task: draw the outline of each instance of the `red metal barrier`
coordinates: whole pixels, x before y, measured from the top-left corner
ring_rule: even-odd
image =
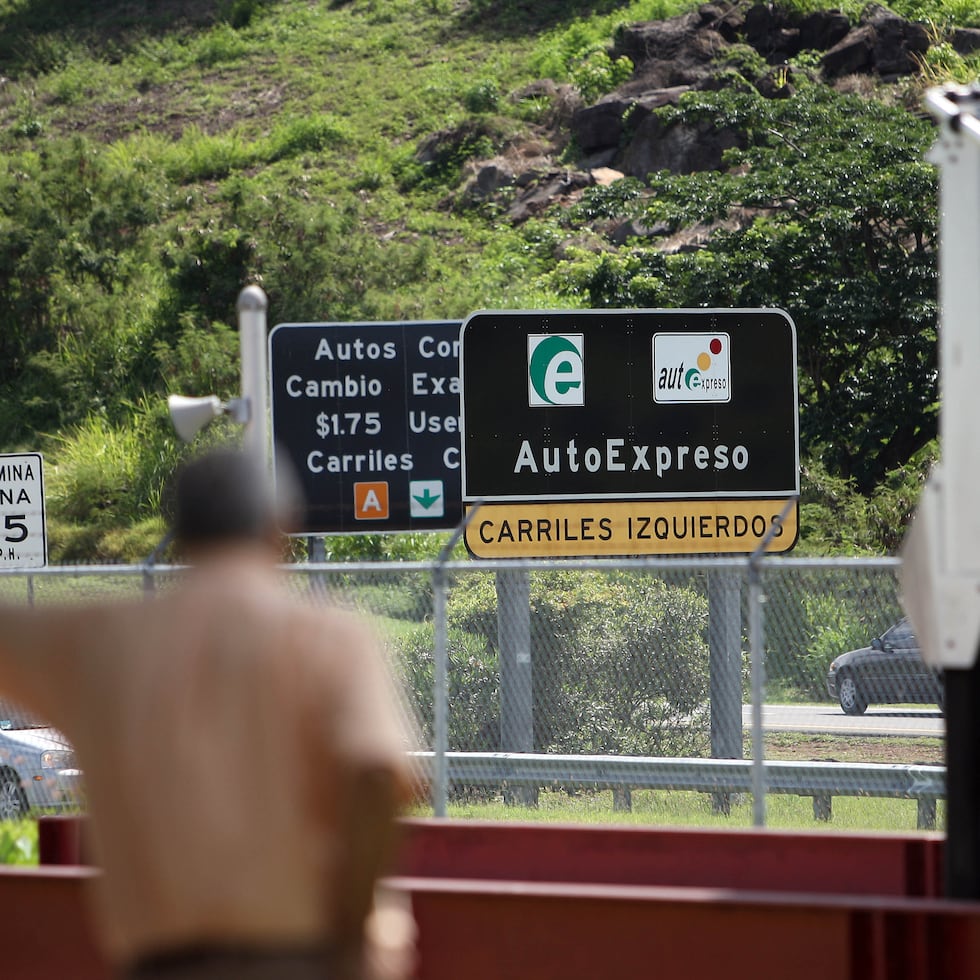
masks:
[[[714,890],[430,879],[406,879],[400,883],[411,892],[420,933],[420,978],[436,980],[464,975],[469,980],[594,980],[608,977],[755,980],[969,980],[980,977],[980,909],[974,906],[927,900],[857,898]]]
[[[84,894],[88,880],[98,872],[85,868],[8,868],[0,868],[0,946],[2,962],[0,973],[5,980],[110,980],[108,969],[97,947],[90,927]]]
[[[893,835],[727,831],[563,826],[471,821],[404,820],[405,837],[399,872],[407,876],[623,884],[718,887],[824,893],[938,897],[942,895],[943,834]],[[39,848],[41,865],[83,864],[83,817],[53,816],[39,819]]]
[[[72,815],[46,815],[38,818],[38,839],[39,861],[40,865],[51,865],[68,866],[84,864],[82,842],[85,818]]]
[[[980,980],[980,904],[952,903],[939,898],[942,838],[936,835],[787,834],[769,831],[662,830],[406,820],[400,878],[391,881],[411,894],[419,926],[419,980],[524,980],[595,980],[607,977],[681,977],[692,980],[791,978],[795,980]],[[86,925],[81,892],[92,868],[0,869],[0,943],[5,952],[3,976],[24,980],[110,980]]]
[[[816,833],[806,834],[751,830],[727,831],[565,826],[468,821],[407,820],[400,872],[406,876],[726,888],[832,894],[937,897],[942,895],[942,834],[891,835]]]

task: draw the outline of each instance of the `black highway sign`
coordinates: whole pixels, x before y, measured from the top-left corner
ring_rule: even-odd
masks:
[[[300,534],[365,533],[448,529],[461,522],[460,436],[459,321],[279,324],[269,334],[272,428],[276,468],[288,462],[308,502]]]
[[[483,311],[469,316],[461,330],[464,432],[462,487],[463,500],[494,502],[788,498],[799,493],[799,442],[795,328],[787,314],[778,310],[591,310],[583,311]]]

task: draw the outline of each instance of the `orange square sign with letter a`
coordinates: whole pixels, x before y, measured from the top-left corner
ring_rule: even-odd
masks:
[[[389,518],[389,484],[385,481],[378,482],[358,482],[354,484],[354,498],[355,520],[383,520]]]

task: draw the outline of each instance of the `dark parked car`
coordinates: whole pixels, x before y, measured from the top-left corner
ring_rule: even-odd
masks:
[[[838,700],[843,711],[848,714],[863,714],[869,703],[935,703],[944,708],[944,689],[942,673],[926,665],[921,657],[918,642],[908,620],[904,619],[872,640],[870,646],[841,654],[831,663],[827,678],[827,689],[832,698]]]

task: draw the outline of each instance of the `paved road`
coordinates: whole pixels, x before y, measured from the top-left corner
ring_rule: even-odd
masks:
[[[937,708],[933,706],[900,709],[890,706],[871,706],[863,716],[847,716],[834,704],[820,705],[765,705],[763,709],[763,725],[766,730],[854,735],[895,736],[923,736],[942,737],[945,732],[944,718]],[[743,709],[743,723],[747,728],[751,726],[751,706],[745,705]]]

